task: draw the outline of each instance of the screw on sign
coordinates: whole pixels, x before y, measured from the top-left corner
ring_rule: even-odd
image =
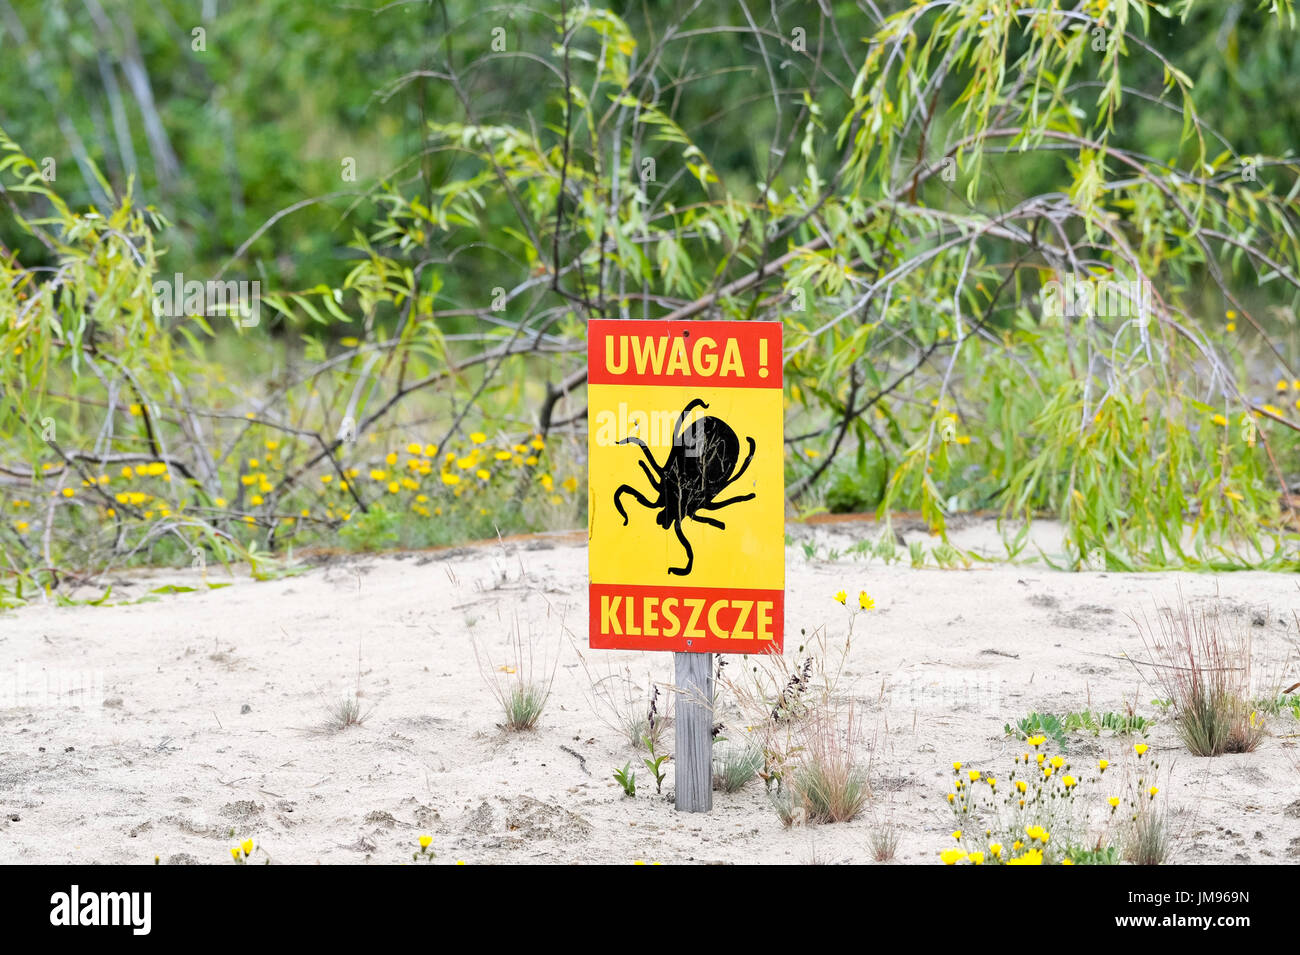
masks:
[[[784,622],[784,515],[783,408],[780,323],[600,320],[589,323],[589,638],[592,649],[664,650],[676,653],[677,751],[674,759],[677,808],[705,812],[711,807],[712,653],[781,653]]]

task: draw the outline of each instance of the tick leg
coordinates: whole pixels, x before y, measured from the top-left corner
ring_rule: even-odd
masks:
[[[623,519],[624,526],[628,525],[628,516],[620,500],[620,494],[631,494],[641,505],[654,510],[658,505],[654,502],[650,501],[636,489],[624,483],[614,493],[614,505],[617,511]]]
[[[673,522],[674,529],[679,540],[685,549],[687,557],[687,562],[685,568],[675,568],[671,567],[667,570],[670,574],[682,576],[689,575],[693,565],[693,550],[682,529],[680,519]]]
[[[737,503],[750,500],[756,497],[756,493],[749,493],[731,498],[721,501],[716,501],[700,505],[700,509],[705,510],[716,510]],[[697,521],[703,519],[696,516]]]
[[[676,422],[673,431],[673,443],[675,447],[679,444],[681,427],[692,410],[697,407],[708,408],[708,404],[698,397],[691,400],[683,410]]]
[[[642,468],[654,490],[657,492],[661,490],[661,485],[654,472],[651,471],[644,462],[637,462]]]
[[[721,521],[696,514],[691,515],[693,520],[716,527],[716,528],[725,530],[725,524]]]
[[[724,486],[724,488],[738,480],[743,474],[751,462],[754,456],[756,447],[753,437],[746,438],[749,445],[749,451],[748,455],[735,475],[728,480]]]
[[[657,474],[662,474],[662,470],[653,457],[648,447],[644,441],[638,437],[633,436],[629,436],[617,441],[618,445],[634,444],[640,447],[651,467]]]

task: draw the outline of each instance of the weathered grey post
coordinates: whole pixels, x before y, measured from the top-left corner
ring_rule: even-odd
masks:
[[[676,810],[686,812],[707,812],[711,810],[712,798],[713,660],[713,653],[676,652],[675,657],[675,683],[678,693],[675,703],[676,751],[674,757]]]

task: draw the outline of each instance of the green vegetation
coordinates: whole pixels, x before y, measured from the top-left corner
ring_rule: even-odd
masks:
[[[1298,569],[1290,484],[1300,469],[1297,162],[1291,153],[1300,59],[1291,4],[1180,3],[1173,11],[1137,0],[1028,1],[1011,10],[979,0],[855,7],[779,3],[762,11],[671,2],[544,9],[449,4],[327,8],[281,0],[216,8],[209,23],[177,0],[143,6],[115,0],[18,8],[0,0],[0,52],[8,65],[0,110],[0,607],[139,564],[248,564],[261,575],[290,547],[423,547],[585,521],[585,323],[593,317],[702,317],[784,321],[788,495],[799,513],[876,508],[885,526],[873,553],[897,561],[889,515],[916,511],[938,539],[907,554],[915,566],[961,567],[970,559],[945,540],[950,517],[977,509],[1000,513],[1009,555],[1080,568]],[[1064,522],[1059,555],[1030,549],[1028,523],[1047,514]]]
[[[1087,732],[1097,737],[1104,730],[1117,735],[1127,735],[1138,734],[1145,738],[1155,721],[1131,712],[1121,714],[1109,711],[1102,713],[1089,710],[1082,710],[1059,715],[1034,712],[1016,721],[1016,725],[1004,724],[1004,732],[1021,740],[1040,734],[1051,738],[1062,751],[1068,750],[1068,734],[1072,732]]]
[[[630,770],[630,764],[625,764],[621,769],[617,769],[613,774],[614,778],[622,788],[625,796],[629,798],[635,797],[636,789],[635,772]]]

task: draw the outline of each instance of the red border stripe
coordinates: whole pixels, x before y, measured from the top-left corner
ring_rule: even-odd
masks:
[[[780,322],[717,321],[607,320],[599,319],[588,322],[589,350],[589,384],[691,386],[703,388],[782,388],[782,326]],[[735,341],[744,374],[722,374],[723,359],[729,339]],[[689,368],[668,373],[669,361],[676,337],[684,341]],[[696,354],[704,361],[711,355],[716,366],[713,374],[704,374],[693,362]]]
[[[780,589],[743,589],[604,584],[591,583],[589,589],[589,642],[592,649],[618,649],[690,652],[752,653],[781,652],[783,647],[784,615],[784,591]],[[770,634],[770,639],[759,639],[760,628]],[[647,627],[648,609],[654,612]],[[674,636],[663,636],[665,630],[674,632]],[[688,630],[694,616],[694,629]]]

